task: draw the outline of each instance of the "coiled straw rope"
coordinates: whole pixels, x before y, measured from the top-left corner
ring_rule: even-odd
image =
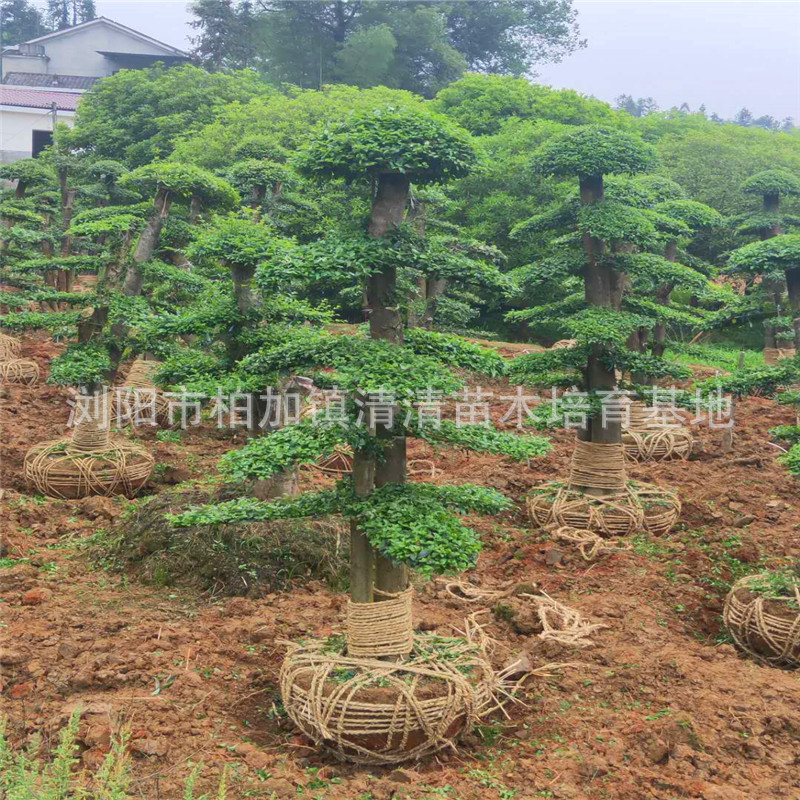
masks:
[[[723,614],[723,622],[739,648],[758,660],[777,666],[800,666],[800,582],[795,588],[795,598],[765,595],[756,584],[764,580],[763,575],[749,575],[736,582],[726,598]]]
[[[438,657],[435,643],[438,638],[418,635],[414,654],[397,663],[345,655],[327,650],[324,640],[302,645],[292,644],[281,669],[280,686],[284,706],[290,717],[302,731],[342,759],[363,764],[395,764],[419,758],[446,747],[455,748],[455,739],[496,706],[500,681],[490,666],[482,647],[468,640],[454,640],[447,644],[447,658]]]
[[[590,530],[562,526],[550,534],[553,540],[572,545],[576,547],[584,560],[590,562],[606,554],[611,554],[631,549],[631,544],[618,539],[603,538]]]
[[[533,490],[526,500],[531,520],[537,528],[569,528],[592,532],[604,537],[620,537],[646,530],[655,534],[666,533],[677,521],[681,507],[677,496],[671,491],[627,480],[622,444],[602,444],[578,441],[573,455],[568,484],[552,483]]]
[[[412,599],[413,590],[409,588],[397,594],[387,594],[375,589],[375,594],[386,598],[378,602],[355,603],[350,599],[347,606],[347,640],[348,654],[355,657],[366,657],[375,658],[408,655],[413,648]]]
[[[0,333],[0,361],[5,361],[12,358],[15,358],[19,355],[21,347],[21,343],[19,339]]]
[[[153,377],[162,365],[162,361],[137,358],[131,366],[122,387],[116,390],[114,401],[114,415],[123,425],[132,422],[136,424],[142,420],[143,412],[150,410],[154,412],[155,422],[162,426],[169,425],[169,400],[158,390],[153,381]]]
[[[543,630],[536,635],[541,640],[555,642],[566,646],[582,648],[591,646],[595,643],[588,637],[597,631],[607,627],[598,623],[591,623],[584,619],[580,612],[556,601],[544,591],[538,594],[516,592],[516,586],[503,590],[495,590],[475,587],[461,582],[452,582],[445,585],[445,591],[452,599],[469,603],[495,603],[499,600],[514,597],[525,600],[531,604]]]
[[[572,456],[568,484],[568,488],[588,488],[612,490],[623,490],[627,482],[623,447],[618,444],[602,444],[577,440]]]
[[[11,358],[7,360],[0,361],[0,383],[21,383],[29,386],[33,386],[38,382],[40,374],[38,365],[35,361],[24,359]]]
[[[83,404],[87,418],[78,421],[70,438],[34,445],[26,454],[23,467],[28,484],[44,495],[70,499],[94,495],[112,496],[122,494],[132,498],[143,487],[152,473],[155,459],[142,447],[125,439],[110,439],[106,409],[109,399],[107,394],[93,397],[88,404]]]
[[[652,418],[654,410],[639,401],[634,401],[630,407],[630,420],[622,435],[622,440],[627,457],[643,461],[657,461],[673,459],[686,459],[690,455],[694,439],[688,429],[676,423],[664,423]]]

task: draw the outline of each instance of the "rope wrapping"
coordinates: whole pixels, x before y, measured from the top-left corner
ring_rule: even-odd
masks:
[[[570,489],[589,488],[607,490],[623,490],[627,482],[627,476],[625,468],[624,451],[620,444],[603,444],[578,440],[572,455],[568,485]]]
[[[0,333],[0,361],[6,361],[19,356],[21,349],[21,342],[19,339]]]
[[[760,579],[761,575],[749,575],[736,582],[726,598],[723,613],[723,623],[740,649],[758,660],[774,666],[800,667],[800,609],[788,605],[793,600],[800,607],[800,589],[795,587],[796,598],[766,596],[752,589],[752,584]]]
[[[310,738],[334,753],[340,759],[361,764],[396,764],[420,758],[447,747],[455,749],[455,737],[470,730],[479,719],[496,708],[498,692],[502,691],[501,680],[493,670],[482,647],[468,639],[455,640],[446,658],[437,658],[425,644],[426,636],[420,633],[414,641],[419,645],[414,654],[399,663],[332,653],[326,650],[323,640],[301,645],[292,644],[280,671],[280,688],[284,706],[292,721]]]
[[[589,530],[583,530],[564,526],[556,530],[551,534],[551,538],[556,541],[572,545],[576,547],[585,561],[590,562],[606,554],[611,554],[631,549],[631,545],[622,540],[604,538]]]
[[[155,463],[154,459],[144,448],[124,440],[111,440],[106,451],[89,451],[83,454],[69,451],[69,438],[37,444],[29,450],[24,459],[24,475],[29,486],[44,495],[66,499],[76,499],[93,495],[109,496],[122,495],[133,498],[150,479]]]
[[[29,386],[33,386],[38,382],[40,375],[40,371],[37,363],[31,360],[14,358],[10,358],[7,360],[0,360],[0,384],[11,383],[20,383]]]
[[[310,468],[325,474],[340,478],[352,473],[353,463],[353,454],[350,447],[343,445],[337,445],[332,453],[319,459],[315,464],[308,465]]]
[[[378,602],[358,603],[349,600],[347,607],[347,651],[350,656],[376,658],[408,655],[413,649],[412,601],[413,591],[410,587],[399,594],[383,593],[376,589],[375,594],[387,598]]]
[[[651,417],[653,410],[641,402],[636,401],[631,404],[629,425],[623,430],[622,439],[626,456],[636,461],[659,461],[677,459],[687,460],[691,452],[693,443],[692,433],[680,424],[660,423]]]
[[[554,482],[534,490],[525,501],[534,526],[538,528],[567,528],[590,532],[605,538],[624,537],[644,530],[656,534],[663,534],[672,528],[679,517],[681,506],[676,494],[662,488],[627,480],[623,445],[587,442],[578,440],[572,455],[569,478],[566,484]],[[602,490],[602,493],[587,493],[591,489]]]
[[[588,495],[558,483],[547,484],[531,493],[526,500],[528,511],[533,524],[537,529],[566,528],[592,532],[604,538],[618,538],[646,531],[655,535],[661,535],[669,531],[677,523],[682,505],[674,492],[658,487],[631,481],[623,492],[602,496]]]
[[[75,499],[93,495],[134,497],[148,481],[154,469],[155,461],[152,455],[139,445],[120,438],[111,438],[107,420],[107,408],[110,398],[107,393],[86,398],[91,402],[83,404],[85,418],[79,420],[69,438],[34,445],[25,456],[23,468],[27,483],[41,494],[67,499]]]
[[[160,426],[167,426],[169,422],[169,400],[158,390],[153,381],[153,375],[162,367],[162,362],[157,360],[146,360],[137,358],[132,365],[121,388],[115,392],[113,400],[113,416],[119,421],[120,425],[136,422],[137,412],[155,407],[155,421]]]

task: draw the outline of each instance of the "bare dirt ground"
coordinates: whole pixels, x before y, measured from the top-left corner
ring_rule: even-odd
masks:
[[[69,412],[64,391],[43,384],[32,388],[8,386],[0,390],[3,545],[2,593],[2,703],[13,744],[22,744],[37,730],[51,743],[76,703],[84,708],[80,735],[83,764],[95,769],[107,749],[112,728],[129,726],[138,797],[178,799],[193,764],[204,763],[199,789],[213,793],[223,768],[228,767],[229,797],[386,799],[393,798],[565,798],[753,800],[800,797],[800,674],[761,666],[739,655],[720,633],[719,620],[726,584],[756,563],[800,555],[800,500],[797,483],[775,461],[779,451],[768,442],[767,428],[792,421],[792,411],[759,397],[740,402],[734,452],[721,455],[719,430],[698,429],[698,450],[690,462],[630,466],[631,477],[678,489],[685,506],[679,528],[661,539],[635,538],[632,549],[590,564],[529,529],[522,505],[501,519],[476,521],[486,544],[478,568],[464,579],[490,589],[513,582],[531,582],[604,626],[590,649],[572,650],[547,645],[506,621],[492,620],[488,632],[512,649],[527,653],[533,664],[570,663],[548,677],[529,679],[521,701],[470,734],[459,751],[398,769],[364,768],[338,763],[295,734],[282,712],[276,685],[286,639],[328,634],[342,625],[345,598],[315,584],[259,598],[213,598],[194,591],[141,584],[127,575],[105,570],[87,547],[113,526],[129,501],[96,498],[67,502],[27,494],[21,477],[22,459],[30,444],[64,435]],[[556,433],[554,453],[528,468],[493,457],[413,445],[412,458],[435,460],[438,482],[474,482],[496,487],[518,500],[537,482],[566,475],[572,434]],[[174,482],[208,477],[231,441],[204,427],[184,434],[180,443],[159,442],[151,431],[141,437],[162,465],[153,493]],[[467,608],[444,595],[438,583],[420,583],[414,612],[420,626],[447,634],[460,630]],[[26,337],[22,355],[45,364],[60,348],[40,337]],[[489,388],[512,395],[509,387],[497,382]]]

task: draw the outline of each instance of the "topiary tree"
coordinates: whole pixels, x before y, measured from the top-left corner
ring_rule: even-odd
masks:
[[[6,164],[0,165],[0,179],[17,182],[14,194],[15,198],[20,199],[24,198],[28,189],[37,186],[51,185],[54,181],[54,175],[52,171],[43,161],[33,158],[29,158]]]
[[[288,170],[284,165],[265,159],[245,159],[236,163],[226,171],[226,178],[243,196],[248,197],[248,204],[255,209],[260,208],[269,190],[273,196],[280,194],[282,186],[287,178]]]
[[[590,392],[612,390],[616,383],[614,364],[610,363],[608,344],[618,336],[618,331],[638,321],[620,312],[626,277],[615,255],[631,251],[631,245],[647,246],[655,237],[655,226],[641,211],[618,201],[605,199],[604,176],[611,174],[636,174],[651,169],[656,158],[650,146],[633,136],[620,131],[599,126],[586,126],[544,144],[534,156],[534,168],[544,174],[563,177],[578,177],[580,208],[574,209],[583,246],[584,309],[580,314],[582,321],[577,320],[576,331],[584,333],[584,342],[589,346],[587,362],[583,369],[585,389]],[[620,423],[603,424],[596,414],[578,435],[587,441],[611,444],[621,442]]]
[[[800,219],[783,213],[781,206],[782,199],[800,196],[800,179],[787,169],[772,169],[757,173],[745,180],[740,189],[743,193],[761,197],[761,207],[756,213],[745,215],[739,218],[738,232],[747,235],[757,235],[762,242],[783,234],[785,226],[800,224]],[[784,284],[782,276],[764,276],[757,293],[773,306],[776,312],[780,317]],[[776,348],[779,330],[775,323],[764,322],[764,348]]]
[[[743,193],[760,197],[762,201],[760,213],[746,217],[740,230],[742,232],[756,231],[761,239],[767,239],[781,234],[785,219],[782,215],[780,206],[782,198],[800,196],[800,179],[788,170],[782,169],[764,170],[750,177],[740,186]]]
[[[497,493],[472,487],[429,487],[406,483],[406,436],[413,435],[439,442],[502,453],[521,461],[546,452],[548,445],[543,439],[493,431],[479,425],[461,427],[445,422],[435,430],[422,424],[413,398],[424,389],[439,397],[454,393],[462,384],[449,367],[453,364],[499,372],[503,364],[496,355],[456,338],[417,330],[405,340],[397,276],[407,251],[395,245],[394,236],[402,225],[411,181],[430,182],[461,174],[476,160],[468,135],[441,118],[418,111],[383,107],[353,116],[319,132],[299,158],[297,166],[309,176],[343,178],[366,185],[373,178],[372,208],[365,236],[342,240],[336,251],[351,270],[352,280],[365,289],[369,314],[369,336],[339,336],[321,331],[274,331],[261,337],[260,346],[240,362],[242,369],[264,375],[289,367],[307,371],[325,386],[338,386],[347,398],[344,419],[330,426],[298,423],[261,438],[225,457],[224,470],[237,479],[262,479],[330,454],[338,444],[348,444],[354,452],[353,477],[333,492],[306,496],[277,505],[241,501],[209,508],[185,517],[184,521],[237,519],[339,512],[351,519],[351,599],[360,604],[391,598],[408,588],[407,566],[430,572],[462,569],[474,562],[478,538],[451,514],[453,509],[500,510],[506,503]],[[289,252],[289,261],[299,273],[316,277],[321,267],[316,247],[311,245]],[[374,395],[380,395],[391,419],[383,424],[373,418]],[[273,265],[276,276],[286,271],[279,259]]]
[[[639,139],[616,130],[593,126],[572,131],[543,145],[533,158],[534,168],[548,175],[577,177],[579,194],[517,226],[515,235],[522,236],[555,229],[564,234],[552,240],[551,256],[527,270],[529,282],[560,282],[569,290],[565,297],[547,305],[511,312],[507,319],[554,323],[574,340],[569,347],[519,356],[510,366],[511,377],[521,382],[582,387],[586,396],[579,408],[584,420],[579,429],[567,483],[551,483],[533,491],[528,505],[536,525],[581,528],[602,536],[668,528],[676,522],[679,506],[675,497],[654,488],[628,481],[624,461],[622,400],[618,394],[616,370],[658,378],[675,370],[661,359],[629,349],[631,335],[654,328],[660,307],[648,298],[645,288],[691,271],[647,250],[658,249],[664,228],[683,229],[676,221],[658,214],[645,206],[654,198],[646,186],[616,181],[606,196],[605,175],[630,175],[649,169],[655,160],[651,147]],[[656,523],[649,519],[654,498],[666,514]]]
[[[239,195],[228,182],[196,166],[170,162],[158,162],[135,169],[123,175],[118,182],[119,187],[136,189],[142,194],[149,194],[154,197],[153,208],[147,223],[140,236],[133,253],[132,260],[125,279],[124,292],[129,295],[139,295],[142,287],[142,274],[141,265],[152,258],[158,246],[160,236],[174,199],[181,198],[190,201],[190,217],[196,220],[202,207],[235,208],[239,203]]]
[[[671,199],[658,203],[653,207],[656,213],[670,220],[676,220],[684,226],[683,230],[677,230],[673,227],[667,231],[663,254],[665,260],[673,264],[678,261],[679,245],[686,246],[694,236],[703,231],[722,227],[725,219],[715,210],[704,204],[689,199]],[[690,273],[675,276],[673,267],[673,275],[664,274],[665,280],[655,288],[654,302],[666,307],[670,306],[672,292],[679,286],[697,290],[705,285],[702,275],[698,273],[696,277]],[[666,347],[666,334],[667,326],[664,320],[659,320],[653,330],[653,340],[651,352],[657,357],[663,357]]]
[[[796,351],[800,354],[800,234],[784,234],[746,245],[734,251],[729,260],[729,270],[761,277],[763,281],[774,284],[786,283],[790,307],[792,311],[792,326]]]
[[[367,113],[357,114],[336,125],[324,128],[300,155],[296,164],[299,171],[311,177],[374,181],[375,189],[367,231],[369,237],[378,239],[389,235],[402,224],[412,179],[419,186],[465,175],[475,162],[475,151],[467,133],[444,118],[425,114],[416,110],[382,107]],[[397,267],[392,264],[370,273],[365,288],[371,338],[400,346],[403,342],[403,322],[396,297]],[[368,450],[357,451],[354,466],[357,494],[369,495],[370,472],[374,474],[375,487],[405,483],[406,461],[406,439],[383,429],[380,433],[382,457],[378,462]],[[372,599],[371,565],[374,557],[368,540],[354,528],[352,556],[354,562],[352,595],[355,601],[364,602]],[[376,561],[375,584],[380,591],[394,594],[406,588],[407,578],[405,567],[379,555]]]

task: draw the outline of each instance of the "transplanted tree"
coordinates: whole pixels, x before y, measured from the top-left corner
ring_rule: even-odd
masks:
[[[124,292],[129,295],[138,295],[141,291],[143,279],[141,265],[152,258],[158,246],[160,236],[174,199],[179,198],[189,201],[191,221],[197,221],[201,208],[215,207],[220,209],[233,208],[239,204],[239,196],[229,183],[196,166],[170,162],[160,162],[138,168],[122,176],[118,184],[124,188],[134,188],[153,197],[153,209],[136,245],[125,279]]]
[[[0,179],[16,182],[14,196],[17,200],[24,198],[28,189],[37,186],[52,184],[54,179],[53,172],[46,163],[38,159],[28,158],[6,164],[0,165]]]
[[[745,235],[757,235],[762,242],[783,234],[787,226],[800,224],[800,218],[785,213],[781,207],[781,201],[787,198],[800,196],[800,179],[791,172],[783,169],[772,169],[757,173],[746,180],[741,187],[743,193],[761,198],[761,206],[756,213],[742,215],[738,220],[740,224],[736,232]],[[771,304],[773,314],[780,314],[784,285],[782,270],[779,268],[763,275],[759,285],[750,287],[751,299],[755,302],[761,301]],[[764,348],[775,348],[778,343],[779,324],[766,318],[764,322]],[[757,277],[753,270],[747,269],[752,279]],[[733,269],[739,261],[734,258],[730,264]]]
[[[413,398],[426,391],[437,397],[454,393],[462,384],[448,365],[498,364],[498,356],[451,336],[438,341],[435,334],[405,341],[398,271],[403,267],[405,251],[392,245],[403,221],[411,183],[424,184],[462,175],[476,160],[468,134],[441,117],[410,109],[380,107],[320,130],[297,160],[298,169],[320,180],[341,178],[374,187],[367,231],[339,248],[341,261],[366,291],[370,334],[368,338],[307,331],[289,341],[264,341],[248,362],[266,372],[292,359],[296,369],[328,368],[316,376],[348,395],[345,418],[331,425],[306,423],[289,426],[225,457],[224,471],[232,478],[263,478],[331,453],[336,444],[348,444],[355,452],[352,481],[343,481],[337,489],[279,503],[235,502],[189,512],[180,521],[185,524],[339,513],[351,519],[351,597],[359,603],[378,601],[407,588],[407,566],[430,573],[463,569],[473,564],[479,546],[474,532],[465,527],[451,512],[471,509],[491,514],[507,506],[505,498],[491,490],[472,486],[436,487],[406,483],[406,435],[501,453],[521,461],[544,453],[549,445],[542,438],[496,432],[481,425],[458,426],[443,420],[440,427],[423,425]],[[312,246],[295,252],[296,269],[310,273],[316,266]]]
[[[630,333],[641,326],[652,327],[652,320],[621,310],[627,278],[624,269],[631,266],[630,254],[634,248],[651,246],[656,238],[655,225],[643,211],[620,201],[605,198],[604,176],[611,174],[633,174],[649,170],[654,162],[654,152],[650,146],[633,136],[616,130],[589,125],[544,144],[534,156],[534,167],[544,174],[578,177],[579,199],[520,225],[518,233],[575,222],[584,253],[579,258],[569,248],[557,256],[552,268],[582,275],[583,291],[555,304],[553,308],[523,310],[509,314],[512,319],[525,320],[561,318],[565,329],[579,341],[577,351],[567,351],[554,359],[575,368],[577,359],[586,358],[581,366],[583,388],[588,392],[612,390],[616,384],[616,358]],[[588,441],[608,444],[621,442],[620,423],[609,422],[604,426],[598,412],[589,421],[587,427],[579,430],[579,436]],[[523,368],[545,371],[559,364],[543,362],[539,366],[526,363]]]
[[[732,252],[729,262],[729,270],[738,273],[745,273],[751,276],[760,276],[763,282],[773,285],[781,285],[785,280],[792,316],[791,323],[796,352],[800,354],[800,234],[785,234],[749,244]]]

